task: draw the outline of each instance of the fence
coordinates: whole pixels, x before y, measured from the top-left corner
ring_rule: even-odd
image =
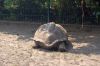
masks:
[[[29,1],[25,0],[27,1],[22,3],[21,1],[21,4],[17,7],[12,5],[10,8],[6,8],[9,6],[1,6],[0,9],[0,20],[19,21],[23,21],[28,22],[26,21],[35,22],[41,22],[45,23],[48,22],[48,16],[50,19],[50,21],[52,21],[65,24],[81,24],[82,20],[82,15],[81,8],[79,7],[69,7],[71,6],[66,7],[60,11],[56,9],[50,8],[48,12],[48,7],[43,7],[43,2],[42,5],[41,2],[42,2],[42,0],[41,1],[40,3],[36,4],[37,3],[33,3],[32,5],[31,1],[33,0],[27,0]],[[91,24],[100,24],[99,21],[100,15],[97,15],[97,17],[95,12],[94,10],[93,12],[94,8],[88,7],[87,10],[87,14],[84,19],[84,24],[88,24],[86,25]],[[35,0],[38,1],[40,0]],[[48,14],[49,11],[49,16]],[[40,5],[37,4],[40,4]]]

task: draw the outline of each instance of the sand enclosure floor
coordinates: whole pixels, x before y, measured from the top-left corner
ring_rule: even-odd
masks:
[[[33,50],[34,43],[33,38],[34,32],[37,28],[40,25],[26,24],[2,24],[4,23],[0,24],[0,66],[100,66],[100,31],[86,31],[88,32],[82,31],[73,31],[73,30],[68,32],[69,36],[69,39],[73,44],[74,45],[73,50],[72,50],[69,52],[63,52],[65,53],[59,52],[50,52],[42,50],[34,49]]]

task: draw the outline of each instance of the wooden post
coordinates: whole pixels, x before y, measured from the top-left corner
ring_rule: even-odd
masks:
[[[85,12],[86,4],[85,0],[81,0],[81,4],[82,14],[82,29],[84,26],[84,22]]]
[[[48,0],[48,22],[50,22],[50,8],[51,4],[50,6],[50,0]]]

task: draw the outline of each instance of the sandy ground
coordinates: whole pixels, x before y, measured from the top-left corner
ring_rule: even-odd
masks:
[[[33,49],[34,44],[33,39],[34,32],[37,28],[40,25],[24,24],[6,24],[0,23],[0,66],[100,66],[100,31],[95,31],[97,30],[92,31],[86,30],[88,31],[80,31],[77,27],[78,31],[74,31],[74,30],[68,32],[69,36],[69,40],[71,41],[74,46],[72,50],[69,52],[51,52],[43,50]],[[70,29],[72,29],[71,27]]]

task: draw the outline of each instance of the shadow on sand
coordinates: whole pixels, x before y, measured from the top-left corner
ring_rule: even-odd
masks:
[[[0,32],[2,32],[4,34],[13,35],[17,35],[18,36],[17,40],[32,40],[33,36],[34,36],[34,32],[35,32],[39,25],[38,24],[36,25],[25,23],[27,24],[23,23],[22,24],[18,23],[20,24],[13,23],[9,24],[11,23],[0,23]]]
[[[74,41],[70,40],[72,43],[73,44],[76,46],[76,48],[73,48],[70,52],[70,53],[81,54],[87,54],[85,55],[90,54],[100,54],[100,32],[70,32],[69,38],[70,37],[76,39]],[[5,34],[17,35],[18,37],[17,41],[18,40],[24,40],[28,41],[32,40],[34,33],[36,30],[40,25],[35,24],[37,25],[29,24],[0,24],[0,32],[4,33]],[[78,46],[82,46],[81,47],[77,47]]]
[[[85,55],[92,54],[100,54],[100,32],[98,31],[94,31],[88,32],[80,31],[82,32],[71,33],[70,37],[75,39],[74,40],[74,41],[71,42],[76,46],[69,52],[73,53],[78,54],[87,54]]]

